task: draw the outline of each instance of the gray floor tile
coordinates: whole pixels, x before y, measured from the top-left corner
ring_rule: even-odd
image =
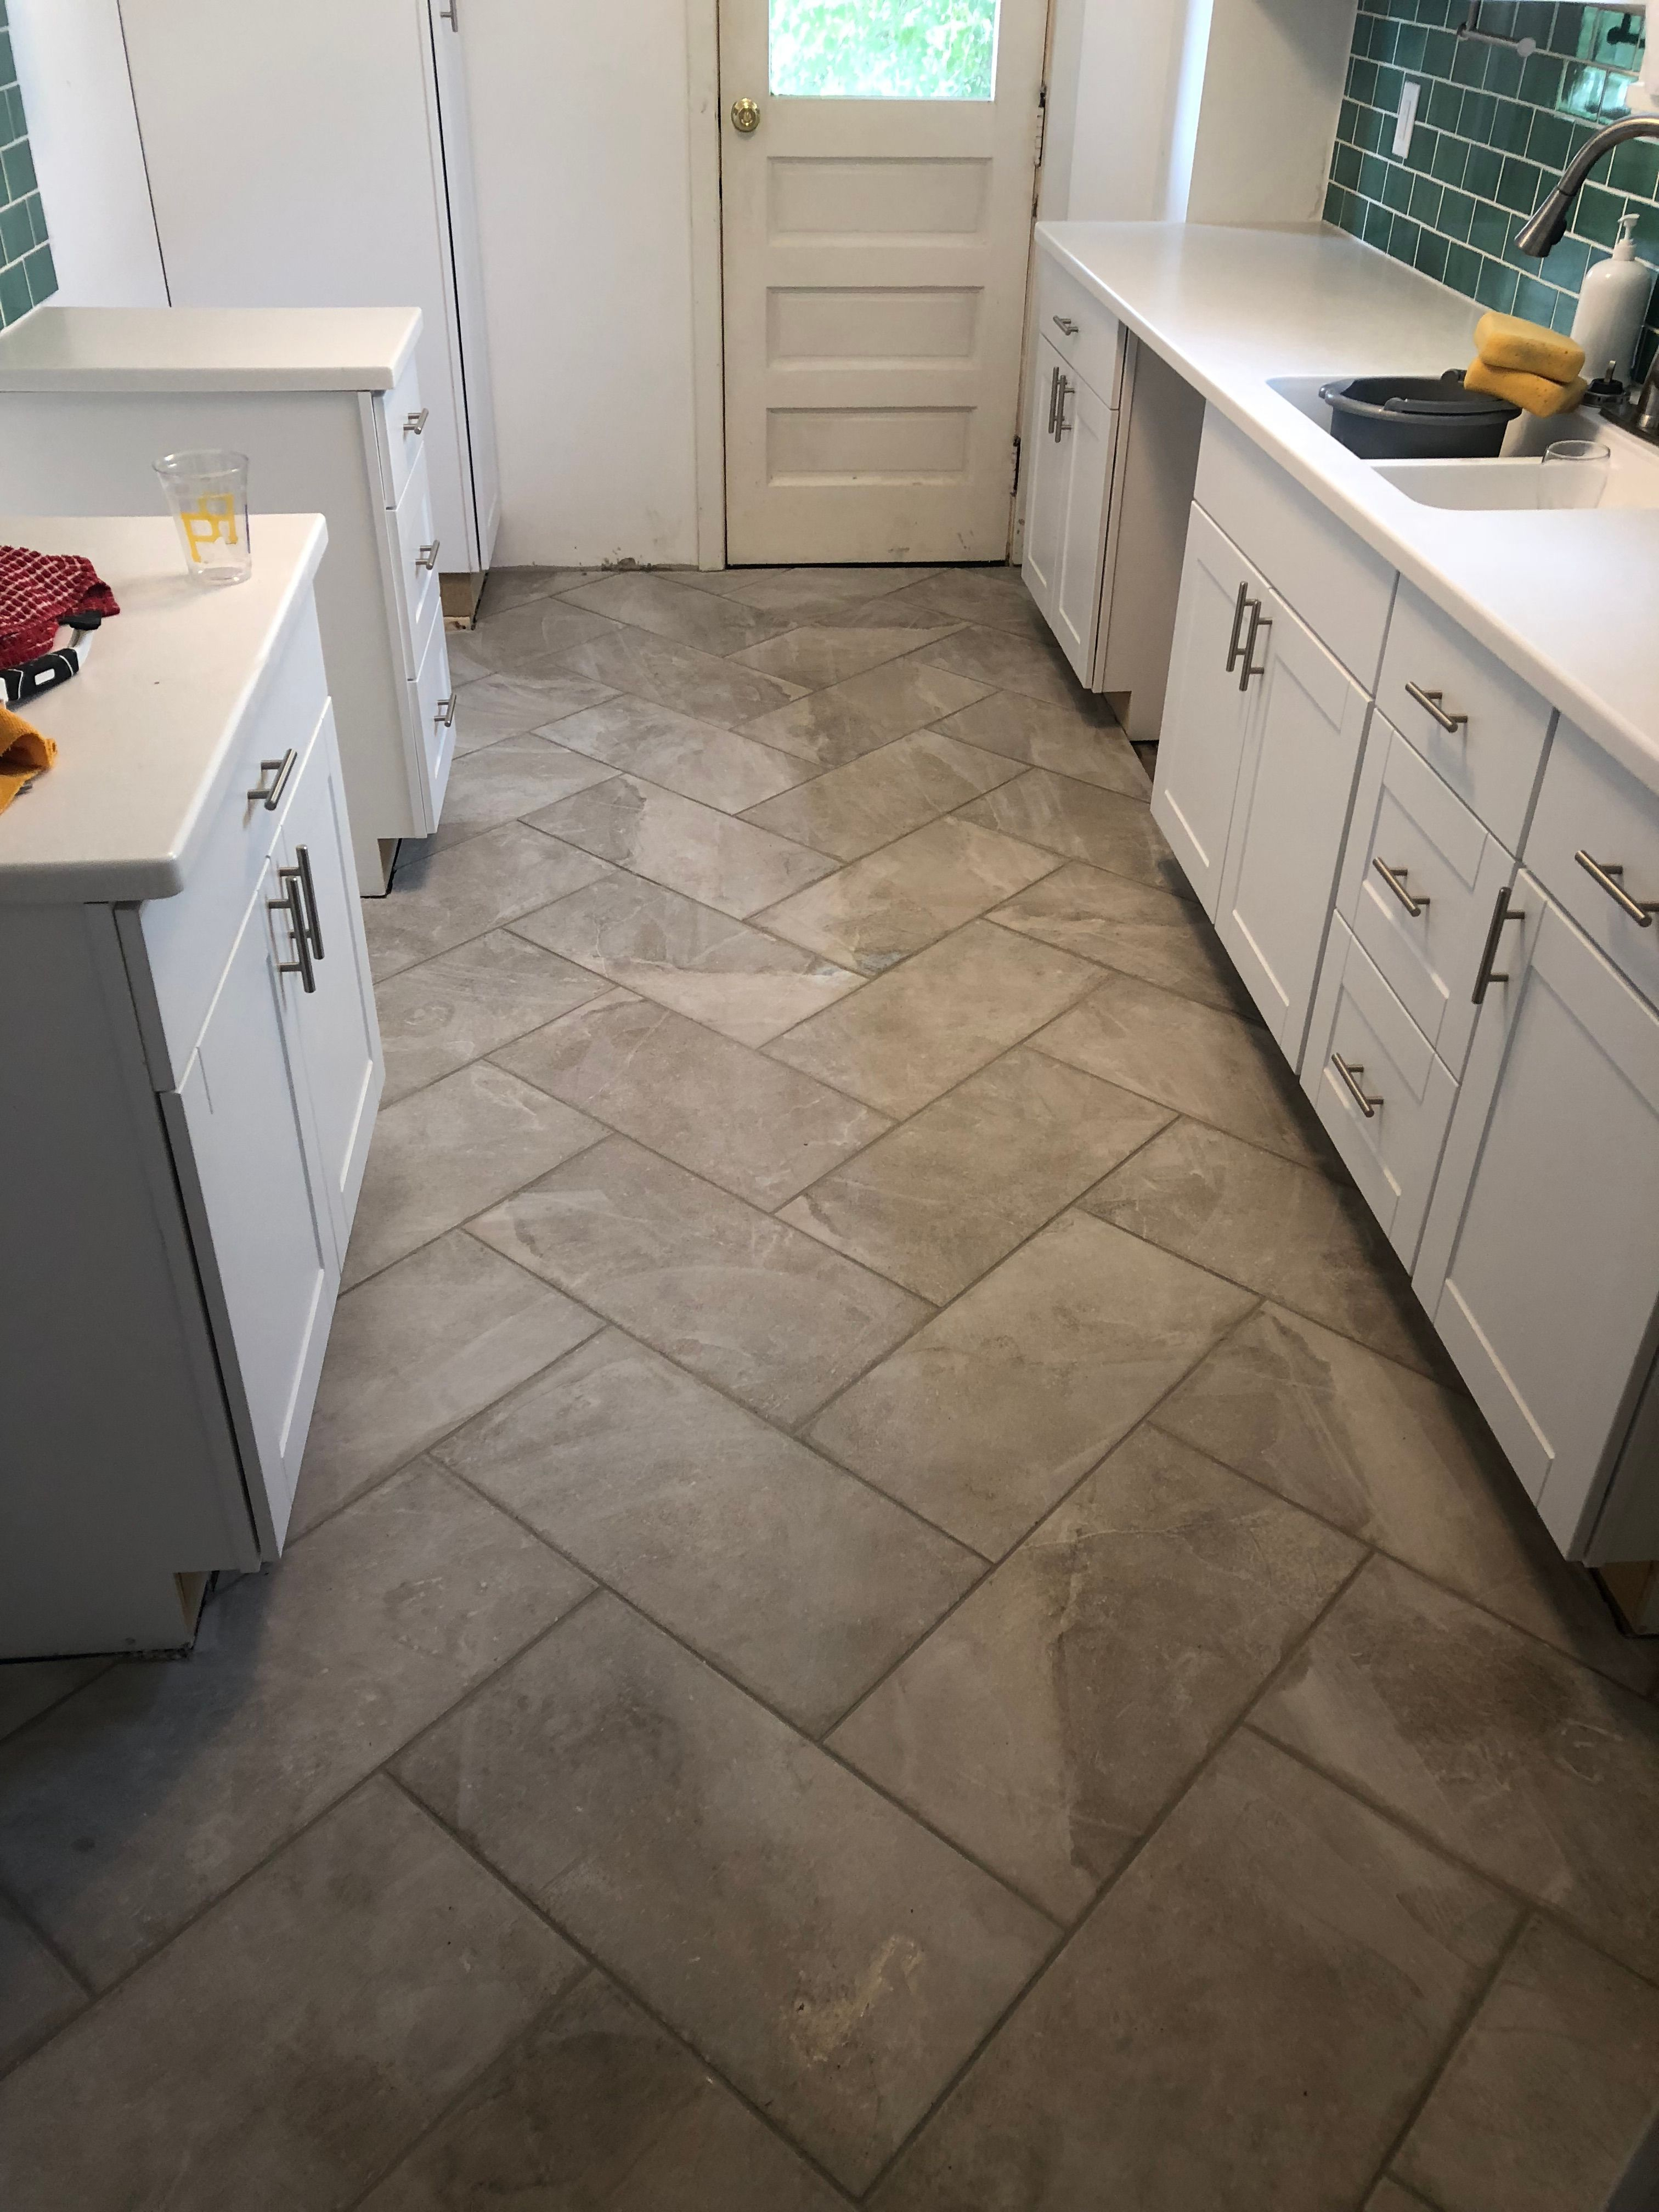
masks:
[[[831,1747],[1060,1919],[1075,1918],[1123,1860],[1364,1555],[1359,1547],[1187,1448],[1143,1426],[1126,1442],[833,1734]]]
[[[988,1557],[1003,1554],[1121,1438],[1253,1303],[1249,1295],[1085,1215],[1067,1214],[1031,1240],[845,1393],[811,1424],[809,1440]]]
[[[880,604],[866,609],[866,622],[853,628],[805,624],[735,653],[733,657],[744,665],[815,690],[842,682],[947,634],[953,625],[947,618],[932,630],[878,626]]]
[[[813,612],[854,610],[871,600],[884,597],[934,573],[922,566],[870,565],[747,567],[685,573],[680,580],[767,611],[787,610],[796,623],[811,620],[812,614],[796,611],[810,601]]]
[[[748,734],[825,769],[840,766],[960,708],[982,695],[987,686],[908,658],[888,662],[760,716],[748,725]]]
[[[0,1666],[0,1740],[10,1735],[102,1673],[112,1662],[104,1657],[9,1662]]]
[[[688,588],[672,576],[645,571],[617,572],[567,592],[565,602],[713,654],[733,655],[786,628],[787,618],[755,609],[737,599]]]
[[[801,762],[716,724],[700,720],[647,700],[620,695],[603,704],[570,717],[552,729],[559,742],[614,767],[725,811],[738,812],[789,788],[810,772]],[[697,594],[681,593],[702,604]]]
[[[488,1062],[476,1062],[380,1111],[376,1125],[342,1278],[347,1290],[599,1139],[603,1128],[540,1089]]]
[[[994,919],[1008,927],[1255,1023],[1259,1017],[1202,910],[1187,898],[1073,861],[1062,866],[996,911]]]
[[[1034,768],[965,809],[968,817],[1077,860],[1190,899],[1190,888],[1152,818],[1146,800]]]
[[[489,571],[480,611],[485,622],[512,611],[529,600],[557,595],[612,573],[602,568],[566,568],[528,566],[494,567]]]
[[[1051,635],[1022,635],[971,623],[923,650],[924,658],[934,666],[948,670],[988,686],[1042,700],[1070,703],[1085,695]]]
[[[520,934],[495,930],[385,981],[375,993],[386,1066],[384,1107],[605,992],[605,978],[525,940],[529,933],[522,922]]]
[[[455,751],[458,759],[507,737],[540,729],[611,696],[608,688],[568,674],[536,680],[489,674],[459,684],[457,693]]]
[[[1428,1326],[1404,1270],[1362,1199],[1349,1184],[1200,1123],[1182,1118],[1080,1201],[1087,1211],[1320,1321],[1392,1357],[1429,1370],[1435,1365]]]
[[[13,2212],[125,2212],[138,2207],[189,2212],[304,2212],[349,2203],[580,1969],[574,1953],[390,1784],[373,1778],[0,2088],[0,2195]]]
[[[610,1329],[438,1446],[436,1456],[811,1733],[824,1729],[982,1572],[982,1563],[749,1412],[618,1332]]]
[[[1563,1930],[1534,1920],[1511,1954],[1394,2161],[1400,2177],[1450,2212],[1601,2212],[1659,2114],[1659,1992],[1589,1950]]]
[[[1018,1047],[826,1176],[784,1209],[781,1216],[939,1304],[951,1298],[1088,1187],[1093,1177],[1147,1141],[1167,1120],[1167,1110],[1036,1053]]]
[[[773,1209],[888,1128],[885,1118],[837,1092],[653,1001],[615,994],[504,1048],[496,1058],[511,1073],[759,1206]]]
[[[535,817],[538,829],[740,920],[834,872],[834,861],[768,831],[629,775],[617,775],[588,792],[543,811]]]
[[[401,850],[391,891],[385,897],[363,901],[363,915],[371,967],[376,982],[604,877],[610,871],[592,856],[514,821],[482,833],[459,846],[437,852],[410,842]]]
[[[1472,1405],[1462,1395],[1281,1309],[1268,1306],[1217,1348],[1156,1413],[1158,1425],[1638,1690],[1650,1686],[1659,1671],[1659,1645],[1621,1636],[1588,1573],[1563,1561]]]
[[[997,566],[940,568],[930,577],[908,587],[906,596],[920,604],[933,604],[958,621],[1008,631],[1052,646],[1054,636],[1038,610],[1018,568],[1000,563]]]
[[[519,921],[514,930],[604,977],[671,1007],[738,1042],[757,1047],[860,988],[860,977],[659,884],[620,872],[606,880]]]
[[[605,780],[612,771],[601,763],[554,741],[552,736],[532,732],[507,736],[455,762],[449,778],[440,827],[427,844],[434,852]]]
[[[471,650],[473,631],[446,631],[446,650],[452,682],[459,687],[484,679],[494,672],[488,663]]]
[[[1467,1861],[1554,1909],[1606,1951],[1650,1979],[1659,1974],[1659,1868],[1651,1844],[1659,1826],[1659,1709],[1388,1560],[1375,1558],[1339,1601],[1254,1717],[1264,1731],[1393,1809]]]
[[[574,1605],[590,1585],[536,1539],[436,1468],[423,1463],[395,1478],[291,1547],[274,1572],[235,1582],[207,1607],[194,1659],[186,1666],[116,1668],[0,1749],[0,1880],[95,1985],[106,1985]]]
[[[845,2202],[680,2044],[604,1977],[590,1972],[364,2203],[363,2212],[477,2212],[487,2205],[571,2212],[836,2212]]]
[[[563,658],[565,670],[711,722],[736,725],[782,707],[798,694],[799,687],[743,667],[725,659],[633,628],[617,629],[606,624],[609,634],[577,647]]]
[[[1278,1048],[1260,1027],[1128,975],[1113,975],[1033,1040],[1040,1048],[1294,1161],[1322,1166],[1335,1158]]]
[[[601,1595],[416,1746],[398,1770],[423,1800],[702,2050],[848,2187],[866,2186],[1041,1959],[1052,1936],[1048,1923],[776,1719],[609,1596]]]
[[[4,1899],[0,1896],[0,2075],[63,2027],[86,2005],[87,1999],[79,1984]]]
[[[1332,2212],[1357,2203],[1498,1953],[1513,1917],[1504,1900],[1356,1802],[1247,1735],[1230,1745],[1128,1869],[872,2201],[891,2212],[1078,2212],[1084,2207],[1152,2212]]]
[[[1144,802],[1151,798],[1151,781],[1120,726],[1092,695],[1069,703],[1029,699],[1012,692],[994,691],[939,725],[949,734],[1030,767],[1049,771]]]
[[[337,1309],[290,1523],[291,1538],[597,1331],[599,1320],[463,1232],[451,1232],[343,1297]]]
[[[498,615],[486,613],[466,639],[470,653],[494,672],[530,678],[556,676],[563,672],[559,657],[574,647],[620,635],[617,623],[560,598],[540,596]]]
[[[768,1048],[769,1052],[896,1117],[911,1114],[1039,1027],[1097,981],[1098,971],[1090,964],[980,921],[969,924],[839,1005],[808,1020]]]
[[[1018,771],[1009,763],[932,730],[921,730],[894,742],[749,811],[748,818],[845,861],[852,860],[963,804]]]
[[[1389,2176],[1384,2176],[1370,2196],[1365,2199],[1364,2212],[1437,2212],[1437,2208],[1425,2207],[1425,2201],[1395,2181]]]
[[[790,1425],[801,1419],[921,1322],[927,1306],[801,1233],[618,1137],[610,1139],[478,1219],[473,1230],[492,1245],[770,1418]]]
[[[930,823],[765,912],[766,928],[866,975],[878,975],[994,906],[1054,868],[1053,855],[953,816]]]

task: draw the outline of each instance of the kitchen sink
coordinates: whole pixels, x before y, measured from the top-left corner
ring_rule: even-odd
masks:
[[[1371,464],[1377,474],[1420,504],[1443,509],[1470,511],[1537,511],[1543,463],[1540,458],[1394,461]],[[1607,426],[1582,427],[1577,419],[1563,428],[1563,435],[1595,436],[1612,448],[1612,462],[1598,509],[1659,507],[1659,449],[1650,449],[1626,434],[1609,430]]]

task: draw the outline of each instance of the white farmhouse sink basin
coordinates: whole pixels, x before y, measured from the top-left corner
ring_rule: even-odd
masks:
[[[1524,511],[1539,509],[1543,464],[1540,458],[1407,461],[1372,463],[1376,475],[1395,485],[1418,503],[1439,508],[1470,511]],[[1626,434],[1580,431],[1576,424],[1563,435],[1597,435],[1613,449],[1611,465],[1599,509],[1659,507],[1659,448],[1650,448]]]

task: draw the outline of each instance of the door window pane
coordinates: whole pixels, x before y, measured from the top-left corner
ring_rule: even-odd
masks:
[[[998,0],[769,0],[769,91],[778,96],[876,99],[988,100],[993,97]]]

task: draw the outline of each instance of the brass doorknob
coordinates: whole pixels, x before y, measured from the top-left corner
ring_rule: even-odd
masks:
[[[740,98],[734,101],[731,112],[732,123],[736,131],[745,135],[754,132],[758,127],[760,120],[760,109],[754,99]]]

